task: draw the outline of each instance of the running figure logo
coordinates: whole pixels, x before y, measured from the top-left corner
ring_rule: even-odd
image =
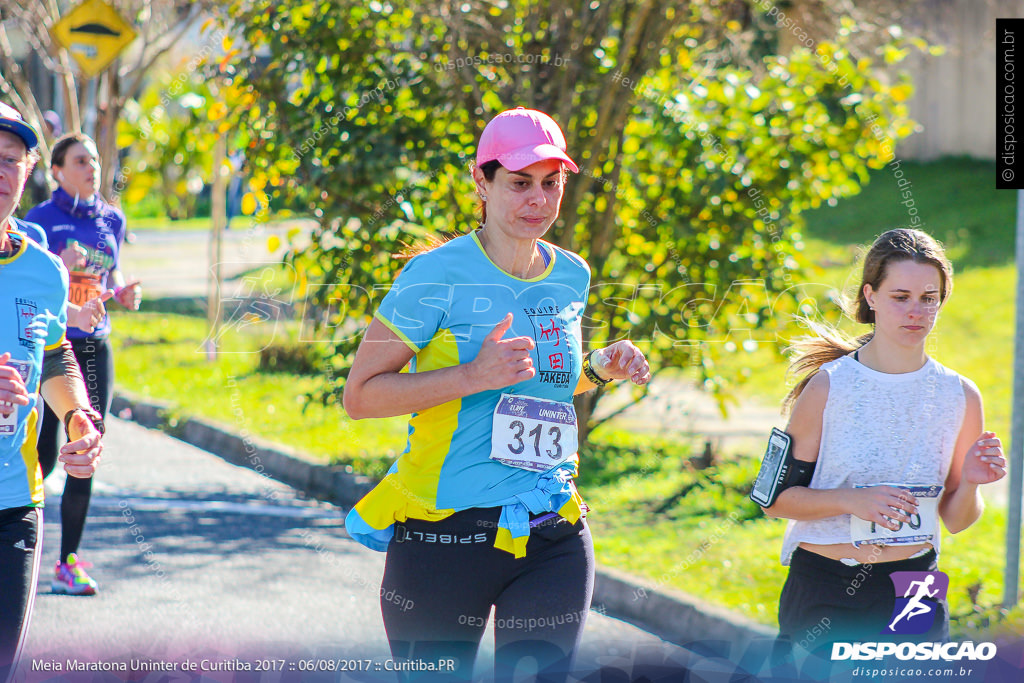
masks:
[[[890,576],[894,584],[896,601],[890,624],[881,632],[885,634],[902,634],[906,635],[926,633],[932,626],[938,607],[938,603],[946,598],[949,580],[945,572],[893,572]]]

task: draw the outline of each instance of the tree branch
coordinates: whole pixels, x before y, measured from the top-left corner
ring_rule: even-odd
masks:
[[[630,402],[615,410],[608,415],[598,420],[592,420],[590,430],[590,434],[603,424],[617,417],[632,407],[638,404],[648,397],[650,393],[649,385],[645,385],[643,392],[639,397],[634,399]]]
[[[613,233],[616,229],[615,220],[617,214],[615,210],[618,200],[618,192],[622,168],[622,149],[625,136],[625,125],[617,131],[614,147],[615,151],[615,157],[612,174],[610,180],[611,193],[607,201],[607,205],[600,228],[591,231],[592,235],[590,257],[595,260],[595,270],[600,273],[603,269],[605,258],[608,254],[614,241]],[[609,145],[609,153],[613,147]]]
[[[122,92],[122,97],[135,98],[139,94],[143,80],[158,59],[179,43],[183,36],[188,32],[198,15],[198,9],[194,5],[190,10],[190,15],[180,23],[178,31],[168,39],[164,45],[157,47],[147,59],[145,53],[150,46],[148,42],[140,52],[139,60],[135,66],[118,75],[125,76],[131,73],[136,74],[130,86]]]
[[[13,58],[13,51],[6,28],[0,23],[0,63],[10,75],[9,83],[14,84],[10,94],[16,100],[17,108],[30,124],[34,124],[37,128],[42,121],[42,112],[32,92],[31,87],[21,67]]]

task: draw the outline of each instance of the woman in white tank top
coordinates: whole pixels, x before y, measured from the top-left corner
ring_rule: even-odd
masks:
[[[1001,479],[1007,472],[1000,441],[993,432],[984,430],[982,400],[975,384],[928,357],[925,344],[940,309],[952,291],[952,268],[939,243],[922,231],[896,228],[879,236],[866,256],[854,316],[859,322],[873,325],[873,331],[850,343],[831,329],[818,328],[820,336],[798,344],[799,355],[790,369],[806,375],[785,400],[792,411],[787,431],[792,437],[794,458],[817,463],[809,486],[788,487],[765,512],[771,516],[790,519],[782,549],[782,563],[790,567],[779,605],[780,637],[815,651],[836,642],[948,640],[948,618],[942,574],[920,574],[921,581],[897,596],[890,574],[897,571],[936,572],[941,523],[954,534],[978,520],[984,509],[978,486]]]

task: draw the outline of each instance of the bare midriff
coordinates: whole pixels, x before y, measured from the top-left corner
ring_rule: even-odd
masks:
[[[926,548],[930,548],[931,544],[923,543],[908,545],[891,545],[885,546],[864,544],[857,548],[852,543],[830,544],[817,544],[802,542],[799,547],[811,552],[836,560],[852,559],[864,564],[871,564],[895,561],[906,559]]]

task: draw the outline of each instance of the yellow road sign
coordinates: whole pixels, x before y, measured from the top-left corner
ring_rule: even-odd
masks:
[[[86,0],[66,13],[51,29],[51,33],[57,42],[69,51],[85,75],[91,77],[98,75],[112,62],[123,49],[135,39],[136,33],[128,22],[113,7],[103,0]]]

